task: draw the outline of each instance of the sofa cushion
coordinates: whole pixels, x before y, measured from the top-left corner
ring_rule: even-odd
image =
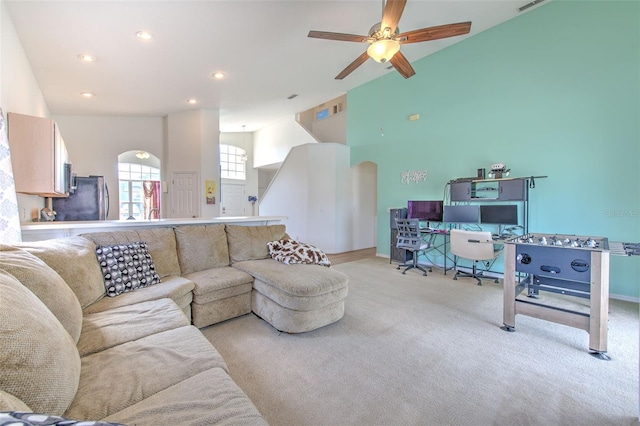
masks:
[[[227,266],[230,264],[227,240],[224,224],[215,224],[213,225],[191,225],[179,226],[174,229],[176,238],[178,258],[182,275],[186,275],[195,272],[203,271],[213,268]]]
[[[128,425],[158,425],[157,419],[161,417],[163,425],[197,426],[204,425],[268,425],[252,402],[223,369],[214,368],[199,373],[122,410],[109,416],[105,420],[122,422]]]
[[[58,273],[65,281],[76,295],[82,308],[86,307],[100,299],[106,294],[100,268],[96,261],[95,244],[91,240],[78,236],[62,238],[33,242],[27,242],[19,243],[18,246],[40,258]],[[73,262],[68,261],[73,258]]]
[[[253,277],[247,273],[232,267],[226,267],[214,268],[185,275],[184,278],[194,281],[193,302],[201,304],[223,299],[251,291],[251,284],[253,281]]]
[[[103,418],[126,408],[203,371],[218,367],[227,371],[227,367],[221,356],[196,327],[185,326],[144,337],[140,339],[122,344],[82,358],[82,369],[77,394],[71,405],[64,415],[73,418]],[[215,382],[208,385],[216,387]]]
[[[201,328],[250,313],[252,309],[251,300],[251,295],[252,291],[251,284],[246,284],[246,292],[242,293],[223,299],[201,304],[193,302],[191,306],[192,310],[192,321],[194,326]]]
[[[88,314],[142,302],[166,298],[170,298],[182,308],[185,297],[188,299],[187,304],[192,302],[192,291],[194,288],[194,283],[182,277],[176,276],[162,278],[162,285],[155,285],[139,289],[135,291],[124,293],[116,297],[105,297],[84,309],[84,315]]]
[[[74,293],[60,276],[44,262],[29,252],[15,247],[0,245],[0,269],[5,271],[16,277],[21,283],[35,294],[49,309],[56,317],[71,336],[74,342],[78,341],[82,325],[82,309]]]
[[[284,307],[255,289],[252,292],[252,310],[256,315],[264,320],[280,331],[288,333],[302,333],[314,330],[318,328],[326,326],[339,320],[344,316],[344,310],[345,300],[342,299],[336,302],[325,305],[319,305],[317,308],[309,310],[298,310]],[[326,298],[323,302],[327,302]]]
[[[142,242],[135,242],[126,244],[101,245],[96,247],[96,253],[97,259],[102,271],[107,296],[114,297],[120,294],[159,283],[161,279],[156,272],[155,264],[148,251],[146,243]]]
[[[267,245],[269,242],[282,239],[285,235],[285,225],[253,226],[248,226],[232,225],[226,224],[226,228],[230,259],[232,264],[236,262],[252,260],[266,259],[270,257]]]
[[[32,411],[25,403],[16,397],[0,389],[0,411],[24,411],[28,412]],[[0,424],[2,424],[1,420]]]
[[[328,294],[348,287],[348,277],[343,273],[334,269],[323,267],[318,265],[300,264],[287,265],[271,259],[260,260],[235,263],[233,266],[254,276],[256,281],[260,280],[288,295],[296,297],[307,297]]]
[[[20,399],[34,411],[62,415],[76,395],[80,374],[80,358],[73,339],[42,301],[10,274],[0,270],[0,349],[0,389]]]
[[[97,245],[108,245],[137,242],[142,241],[146,242],[150,254],[154,261],[158,275],[162,278],[173,275],[181,275],[177,254],[175,235],[173,229],[169,227],[163,227],[159,228],[148,228],[135,230],[104,232],[82,234],[82,236],[91,240]]]
[[[136,340],[157,333],[172,329],[190,325],[189,321],[180,308],[170,298],[162,299],[138,303],[91,314],[85,315],[82,327],[82,333],[77,345],[81,357],[105,350],[120,344]]]

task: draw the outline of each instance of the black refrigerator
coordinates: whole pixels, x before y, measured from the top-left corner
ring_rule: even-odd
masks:
[[[67,198],[52,198],[52,208],[56,212],[55,221],[76,221],[99,220],[106,220],[109,208],[109,192],[103,176],[93,176],[83,177],[77,176],[75,179],[75,189]]]

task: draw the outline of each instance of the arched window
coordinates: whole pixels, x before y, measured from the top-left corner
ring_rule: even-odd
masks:
[[[245,164],[247,160],[247,155],[244,149],[232,145],[220,144],[220,158],[221,178],[226,179],[231,179],[246,180],[246,169]]]
[[[160,218],[160,169],[142,164],[130,163],[119,163],[119,219],[123,220],[130,219],[135,219],[139,220],[152,218]]]

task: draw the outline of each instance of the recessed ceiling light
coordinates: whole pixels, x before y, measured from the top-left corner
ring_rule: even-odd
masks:
[[[219,72],[215,72],[211,75],[216,79],[224,79],[226,77],[225,73],[218,71]]]
[[[145,40],[149,40],[153,38],[154,37],[153,34],[150,33],[145,31],[138,31],[137,33],[136,31],[136,36],[141,39]]]
[[[81,95],[86,98],[91,98],[95,96],[95,93],[89,92],[81,92]]]
[[[78,55],[78,57],[81,61],[89,63],[91,62],[95,62],[96,61],[96,57],[88,54],[82,54]]]
[[[187,102],[187,103],[192,104],[196,104],[198,102],[197,99],[191,98],[192,99],[188,99]]]

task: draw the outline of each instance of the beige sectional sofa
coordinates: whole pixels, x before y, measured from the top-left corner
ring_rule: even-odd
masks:
[[[283,225],[249,226],[215,224],[144,228],[119,232],[103,232],[10,246],[0,245],[0,383],[0,411],[30,411],[80,420],[99,420],[134,425],[178,424],[182,425],[237,424],[267,424],[258,410],[231,378],[225,361],[198,329],[235,317],[253,312],[280,330],[292,333],[309,331],[339,320],[343,314],[348,282],[344,274],[324,266],[303,264],[289,265],[270,259],[267,242],[288,238]],[[114,297],[107,297],[105,268],[96,258],[96,248],[123,244],[138,248],[139,241],[145,243],[151,262],[135,263],[137,270],[159,277],[160,282],[124,292]]]

